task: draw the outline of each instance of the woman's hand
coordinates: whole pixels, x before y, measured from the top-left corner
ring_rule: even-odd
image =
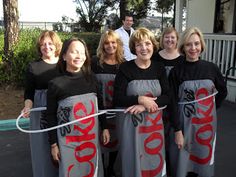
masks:
[[[21,113],[23,113],[23,117],[25,118],[29,118],[30,112],[29,112],[33,105],[33,102],[31,100],[27,99],[26,101],[25,99],[24,105],[25,103],[25,107],[22,109]]]
[[[178,148],[178,149],[182,149],[184,146],[184,137],[181,130],[180,130],[176,132],[175,133],[175,143],[177,144]]]
[[[103,138],[103,144],[105,145],[109,143],[110,141],[110,134],[108,129],[104,129],[102,134]]]
[[[144,106],[142,105],[135,105],[128,107],[125,111],[124,113],[130,112],[128,113],[132,114],[137,114],[141,113],[146,110]]]
[[[21,112],[22,114],[23,112],[23,117],[25,118],[29,118],[30,113],[30,109],[32,109],[28,107],[24,107]]]
[[[52,156],[55,161],[59,162],[60,158],[61,157],[59,148],[57,144],[55,143],[51,145],[51,152]]]
[[[156,102],[154,101],[158,98],[156,97],[140,96],[139,95],[138,100],[139,104],[143,105],[146,109],[148,112],[154,112],[158,111],[158,106]]]

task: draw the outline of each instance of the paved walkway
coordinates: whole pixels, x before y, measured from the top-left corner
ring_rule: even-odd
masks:
[[[236,167],[236,143],[235,139],[236,135],[236,103],[225,102],[222,106],[218,111],[218,132],[217,136],[216,157],[215,177],[235,177]],[[0,177],[33,177],[32,173],[30,155],[29,139],[29,135],[21,132],[17,130],[7,130],[3,131],[0,131]]]

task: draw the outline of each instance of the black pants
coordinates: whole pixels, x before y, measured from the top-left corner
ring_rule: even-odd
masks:
[[[198,177],[198,174],[193,172],[188,172],[187,176],[185,177]]]

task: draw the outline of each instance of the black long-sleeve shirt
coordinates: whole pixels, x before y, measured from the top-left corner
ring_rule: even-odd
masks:
[[[44,61],[45,60],[39,59],[37,60],[32,62],[28,65],[25,76],[25,86],[24,99],[30,99],[33,103],[34,99],[35,90],[47,89],[48,87],[48,82],[52,79],[59,75],[59,73],[57,69],[56,68],[56,64],[49,64]]]
[[[65,74],[50,81],[49,83],[47,95],[47,112],[46,114],[49,127],[56,126],[57,124],[57,114],[58,102],[68,97],[78,95],[90,93],[96,93],[98,98],[98,105],[99,109],[103,109],[103,106],[101,96],[98,91],[97,83],[94,74],[92,74],[86,78],[82,72],[76,73],[72,73],[66,72]],[[57,142],[57,135],[56,130],[49,132],[49,140],[50,144],[53,144]],[[102,129],[107,128],[106,122],[105,115],[100,115],[99,119]]]
[[[116,76],[114,87],[114,95],[113,102],[114,100],[114,105],[118,107],[128,107],[133,105],[138,104],[138,96],[142,96],[140,95],[136,95],[128,96],[127,93],[127,89],[129,82],[133,81],[134,80],[159,80],[161,88],[161,95],[157,97],[156,103],[157,103],[159,107],[161,107],[168,104],[169,102],[169,86],[167,78],[165,69],[163,64],[159,62],[153,61],[151,61],[151,65],[146,69],[142,69],[138,67],[135,63],[135,60],[132,60],[121,64],[119,70],[118,74]]]
[[[185,57],[183,55],[179,55],[179,56],[175,58],[170,60],[168,59],[163,58],[159,53],[159,51],[154,54],[153,55],[151,59],[152,60],[156,61],[161,62],[164,64],[165,68],[172,68],[178,65],[178,64],[183,62]]]
[[[94,57],[92,60],[91,67],[92,71],[96,74],[117,74],[119,66],[118,64],[111,65],[104,62],[102,65],[100,65],[99,60],[97,57]]]
[[[171,99],[171,117],[173,122],[173,126],[176,131],[181,130],[180,120],[178,113],[178,107],[177,105],[179,100],[178,96],[179,92],[179,87],[183,82],[187,81],[191,81],[207,79],[212,81],[213,82],[218,93],[215,98],[216,104],[216,108],[220,107],[221,104],[227,95],[227,89],[226,84],[222,75],[218,67],[214,64],[210,62],[202,60],[197,60],[199,61],[193,62],[184,61],[182,64],[177,66],[173,69],[172,69],[169,77],[170,81],[171,90],[172,94]]]

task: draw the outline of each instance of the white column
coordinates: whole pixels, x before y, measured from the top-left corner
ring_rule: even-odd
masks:
[[[183,0],[174,0],[176,1],[175,16],[175,26],[176,30],[180,33],[182,32],[182,28],[183,24],[182,25],[183,21]]]

